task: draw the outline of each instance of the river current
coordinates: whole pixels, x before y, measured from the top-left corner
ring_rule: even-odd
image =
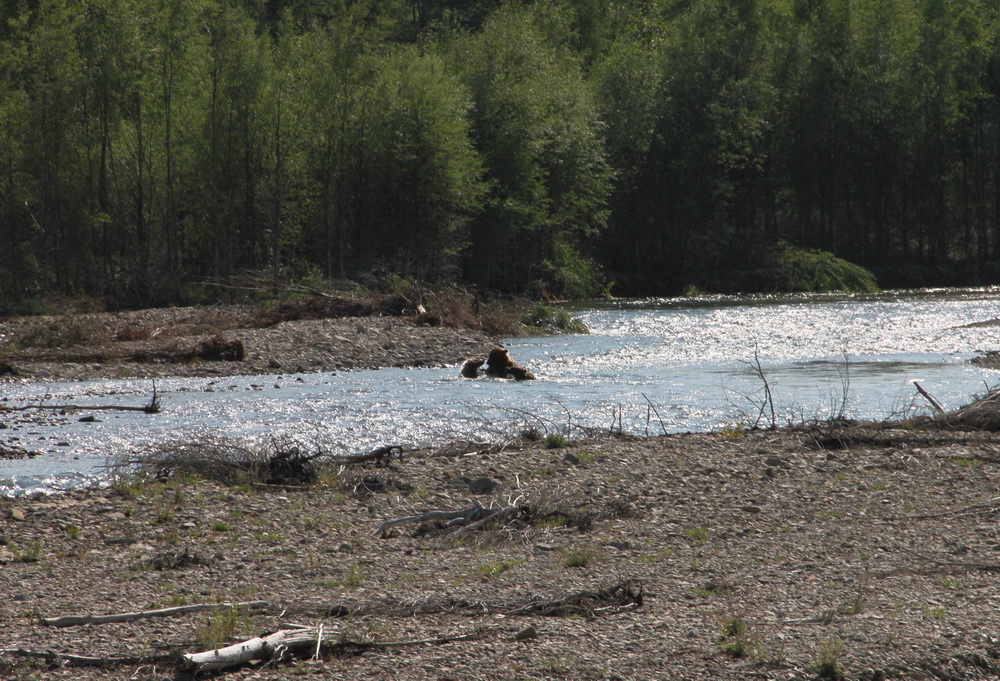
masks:
[[[592,333],[514,339],[506,344],[514,357],[539,377],[533,382],[459,378],[458,366],[328,373],[194,379],[160,379],[156,384],[163,411],[152,415],[139,412],[96,412],[97,422],[81,423],[77,415],[0,431],[0,441],[39,453],[36,458],[0,461],[0,496],[99,484],[109,459],[143,447],[207,434],[248,440],[290,436],[309,449],[319,447],[337,453],[359,453],[385,445],[417,446],[456,437],[500,441],[528,428],[578,437],[585,429],[618,430],[637,434],[710,430],[772,420],[763,387],[770,388],[778,426],[840,416],[863,419],[897,418],[929,409],[915,389],[915,380],[948,408],[955,408],[997,384],[997,373],[968,363],[976,354],[1000,349],[1000,325],[981,324],[1000,318],[1000,288],[905,291],[871,295],[710,296],[690,298],[627,300],[574,305],[569,309],[588,325]],[[148,401],[152,386],[149,380],[107,380],[91,382],[6,384],[2,391],[7,404],[109,404],[141,406]]]

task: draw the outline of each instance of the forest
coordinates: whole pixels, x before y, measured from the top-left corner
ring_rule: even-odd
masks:
[[[357,0],[6,0],[0,4],[0,312],[46,296],[93,296],[116,306],[160,305],[191,300],[201,283],[252,271],[276,281],[356,278],[371,273],[551,297],[670,294],[691,286],[712,291],[738,271],[753,271],[778,244],[825,251],[877,272],[882,286],[1000,282],[1000,5],[988,0]]]

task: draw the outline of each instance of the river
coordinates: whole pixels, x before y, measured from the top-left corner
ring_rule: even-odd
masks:
[[[538,375],[534,382],[459,378],[457,367],[197,379],[167,379],[156,382],[164,411],[153,415],[137,412],[96,412],[97,422],[81,423],[76,416],[0,429],[0,442],[40,453],[32,459],[0,461],[0,496],[99,484],[109,459],[142,447],[208,434],[249,440],[290,436],[310,449],[318,447],[337,453],[358,453],[389,444],[416,446],[447,438],[504,439],[527,429],[580,436],[583,427],[643,434],[711,430],[773,419],[763,388],[769,388],[778,425],[841,417],[880,419],[906,416],[929,409],[912,384],[917,381],[949,409],[957,407],[996,384],[996,372],[968,363],[978,353],[1000,349],[1000,326],[975,324],[1000,318],[1000,288],[905,291],[863,296],[833,295],[731,296],[613,301],[570,306],[592,333],[513,339],[507,345],[515,359]],[[145,404],[152,388],[148,380],[107,380],[91,382],[7,384],[3,392],[8,404]]]

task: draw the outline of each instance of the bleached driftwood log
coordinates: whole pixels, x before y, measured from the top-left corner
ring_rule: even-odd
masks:
[[[140,619],[181,615],[206,610],[224,608],[242,608],[254,610],[266,609],[270,604],[266,601],[254,601],[250,602],[205,604],[195,604],[154,610],[104,615],[64,616],[42,619],[42,623],[48,626],[64,627],[94,624],[117,623],[126,622]]]
[[[316,627],[299,627],[301,628],[280,630],[263,637],[257,637],[225,647],[204,652],[184,654],[181,658],[180,665],[182,669],[193,671],[210,671],[243,664],[255,660],[267,660],[280,656],[287,650],[302,649],[321,646],[323,633]]]
[[[373,536],[381,536],[385,530],[398,525],[431,521],[448,521],[446,526],[463,525],[481,520],[497,513],[498,509],[489,509],[476,502],[470,508],[451,512],[441,511],[432,511],[422,514],[383,522],[373,533]]]

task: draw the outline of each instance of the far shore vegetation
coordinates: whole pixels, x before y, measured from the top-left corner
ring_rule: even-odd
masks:
[[[217,287],[249,272],[262,273],[272,287],[392,278],[545,301],[708,292],[817,291],[1000,283],[1000,5],[982,0],[954,2],[653,0],[637,3],[511,0],[455,1],[274,0],[26,0],[0,3],[0,315],[40,312],[48,299],[90,300],[105,310],[219,302],[236,294]]]

